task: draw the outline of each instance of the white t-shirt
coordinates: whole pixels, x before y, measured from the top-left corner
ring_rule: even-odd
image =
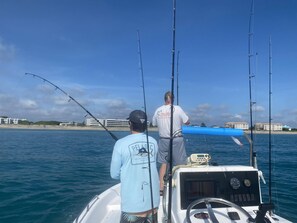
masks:
[[[160,107],[155,111],[152,121],[152,125],[154,126],[158,126],[159,134],[160,137],[170,137],[170,125],[171,109],[171,105],[164,105]],[[176,132],[181,130],[182,125],[188,122],[189,118],[185,113],[180,106],[176,105],[174,105],[173,110],[173,136]]]

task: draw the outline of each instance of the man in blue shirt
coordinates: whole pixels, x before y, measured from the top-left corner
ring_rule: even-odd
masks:
[[[117,141],[115,144],[112,156],[110,171],[111,177],[115,179],[120,179],[121,183],[121,208],[122,212],[121,217],[121,223],[126,223],[131,222],[138,223],[153,222],[157,223],[157,209],[159,205],[160,196],[159,195],[159,178],[156,163],[156,158],[158,150],[158,145],[155,139],[149,136],[148,138],[149,146],[147,146],[147,138],[145,133],[144,133],[147,127],[147,116],[143,111],[139,110],[132,111],[129,116],[129,121],[131,134]],[[151,178],[149,174],[149,161],[150,159]],[[152,187],[152,195],[151,191],[150,187]]]

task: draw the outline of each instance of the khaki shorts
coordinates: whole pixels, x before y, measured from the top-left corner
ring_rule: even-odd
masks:
[[[172,152],[173,166],[178,165],[186,164],[187,162],[187,155],[185,149],[184,137],[177,137],[173,139],[173,147]],[[169,161],[169,151],[170,139],[168,138],[160,138],[159,141],[159,147],[157,159],[159,163],[168,163]]]

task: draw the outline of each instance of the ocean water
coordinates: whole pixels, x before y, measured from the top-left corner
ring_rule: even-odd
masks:
[[[109,177],[109,168],[114,141],[105,131],[73,131],[51,130],[30,130],[0,129],[0,223],[69,223],[73,221],[92,198],[117,182]],[[276,206],[276,213],[292,221],[297,223],[297,181],[296,176],[297,160],[297,135],[272,135],[272,150],[273,170],[272,181],[273,201]],[[240,138],[244,144],[242,148],[235,144],[230,137],[186,136],[187,153],[210,153],[213,161],[219,164],[248,164],[249,148],[245,140]],[[263,187],[263,193],[264,201],[268,201],[268,135],[255,135],[255,148],[257,152],[258,166],[263,172],[267,182]],[[127,132],[113,132],[120,138],[130,133]],[[157,138],[156,131],[149,134]]]

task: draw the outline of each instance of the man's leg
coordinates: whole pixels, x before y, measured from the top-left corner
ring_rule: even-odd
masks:
[[[159,171],[160,187],[160,193],[162,193],[164,189],[164,178],[166,171],[166,163],[163,163],[163,165],[162,163]]]

